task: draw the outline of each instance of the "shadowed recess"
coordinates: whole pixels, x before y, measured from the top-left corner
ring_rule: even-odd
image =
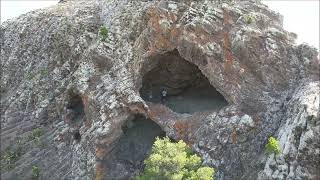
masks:
[[[155,58],[158,61],[157,65],[143,76],[142,88],[140,90],[141,97],[146,101],[156,103],[163,103],[174,111],[180,113],[190,113],[209,110],[215,110],[228,105],[228,104],[224,97],[213,87],[205,76],[201,72],[198,67],[183,59],[176,50],[164,55],[159,55],[159,57]],[[167,96],[161,100],[162,92],[167,91]]]
[[[69,123],[76,125],[80,125],[85,119],[84,105],[82,100],[80,96],[76,94],[70,94],[70,99],[68,103],[66,108],[67,110],[67,120],[71,122]]]
[[[80,142],[81,138],[81,133],[80,135],[79,129],[83,124],[84,120],[85,122],[85,118],[84,105],[81,96],[77,94],[71,93],[69,93],[68,102],[68,103],[66,106],[66,111],[65,120],[69,125],[69,126],[73,128],[72,136],[75,141]]]
[[[129,120],[122,126],[123,134],[120,138],[115,152],[118,159],[133,163],[139,162],[143,161],[151,150],[151,148],[157,136],[162,137],[166,135],[162,130],[159,125],[152,121],[153,120],[147,119],[141,115],[136,115],[133,120]]]
[[[108,153],[103,162],[105,168],[108,169],[108,173],[105,174],[105,179],[112,179],[112,177],[117,177],[120,179],[131,179],[131,173],[133,174],[143,169],[143,162],[151,152],[152,146],[157,136],[158,137],[165,137],[165,132],[161,128],[161,127],[151,120],[146,118],[141,115],[136,115],[129,119],[123,124],[122,129],[123,133],[117,141],[113,143],[112,150]],[[125,169],[130,174],[121,174]]]

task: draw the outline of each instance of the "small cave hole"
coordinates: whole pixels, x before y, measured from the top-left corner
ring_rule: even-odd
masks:
[[[209,110],[215,110],[224,107],[228,104],[224,97],[211,85],[209,81],[202,73],[197,66],[183,59],[179,54],[177,50],[157,57],[155,59],[158,63],[149,72],[145,73],[142,79],[142,86],[140,90],[140,94],[143,99],[148,102],[159,103],[164,104],[174,111],[180,113],[191,113]]]
[[[82,123],[85,119],[84,105],[82,100],[81,96],[80,96],[76,94],[71,93],[69,98],[70,98],[67,105],[66,110],[66,115],[67,121],[74,125],[78,126],[77,127],[81,126]]]
[[[79,142],[81,139],[81,133],[80,135],[79,130],[76,130],[73,134],[74,141],[75,140]]]

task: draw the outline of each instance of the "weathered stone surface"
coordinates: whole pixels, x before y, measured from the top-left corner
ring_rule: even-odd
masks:
[[[317,179],[320,175],[319,169],[320,165],[320,138],[319,134],[320,130],[319,117],[319,82],[314,82],[310,83],[304,84],[297,88],[293,95],[292,99],[285,103],[286,112],[284,117],[281,122],[281,125],[278,131],[278,137],[280,141],[281,149],[283,150],[282,154],[276,156],[272,155],[268,156],[267,162],[263,171],[260,175],[260,179],[304,179],[308,178]]]
[[[183,139],[198,153],[204,158],[204,162],[217,170],[216,179],[275,179],[280,178],[297,179],[319,177],[319,107],[319,61],[316,49],[307,45],[295,45],[293,34],[282,29],[282,16],[270,10],[258,1],[238,1],[231,3],[210,0],[192,1],[164,1],[93,0],[89,1],[65,1],[49,8],[31,12],[1,24],[1,158],[1,179],[30,178],[32,165],[40,167],[40,179],[99,179],[104,178],[119,179],[120,174],[131,176],[140,169],[128,170],[123,162],[118,162],[118,168],[112,171],[105,166],[105,159],[123,133],[121,127],[129,119],[136,114],[140,114],[155,122],[173,139]],[[223,108],[188,114],[176,113],[163,104],[148,102],[141,98],[139,91],[143,84],[144,76],[158,65],[162,55],[177,51],[179,56],[199,69],[210,83],[226,100],[229,104]],[[277,157],[267,155],[264,151],[267,138],[272,135],[279,138],[284,153]],[[108,27],[109,33],[105,42],[101,41],[98,32],[101,25]],[[44,129],[44,134],[39,137],[32,134],[36,128]],[[14,158],[5,158],[8,152],[16,153]],[[248,22],[248,17],[253,18],[252,22]],[[8,161],[12,163],[12,167],[8,167]]]

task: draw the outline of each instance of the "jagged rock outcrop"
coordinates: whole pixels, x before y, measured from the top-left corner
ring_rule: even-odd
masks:
[[[123,135],[122,126],[135,115],[142,115],[158,124],[167,135],[176,140],[183,139],[198,153],[203,157],[205,163],[217,169],[216,179],[290,179],[319,178],[319,104],[319,61],[316,49],[307,45],[294,45],[295,35],[282,29],[282,17],[258,1],[243,1],[227,2],[210,0],[192,1],[93,0],[89,1],[66,1],[49,8],[30,12],[11,21],[4,22],[1,27],[1,179],[31,178],[33,174],[32,166],[40,168],[40,179],[132,179],[142,168],[131,166],[129,162],[118,161],[109,156]],[[229,103],[221,108],[191,113],[181,113],[175,112],[164,104],[148,101],[141,97],[140,92],[146,75],[155,68],[160,66],[164,56],[175,51],[183,59],[195,67],[183,69],[200,73],[224,98]],[[276,157],[265,154],[265,146],[269,136],[276,136],[280,141],[284,153]],[[169,71],[179,73],[179,77],[165,82],[173,88],[176,82],[180,93],[191,78],[186,78],[184,82],[177,81],[185,72]],[[109,31],[106,41],[102,41],[99,35],[99,29],[103,24]],[[108,165],[111,161],[113,165],[112,170]]]
[[[269,156],[263,172],[258,176],[262,179],[306,179],[310,178],[310,173],[316,180],[320,175],[319,169],[320,165],[320,154],[319,147],[320,149],[319,122],[319,83],[309,83],[307,84],[303,84],[297,88],[290,100],[285,103],[286,110],[284,118],[281,122],[278,135],[283,152],[279,155],[276,156],[273,154]]]

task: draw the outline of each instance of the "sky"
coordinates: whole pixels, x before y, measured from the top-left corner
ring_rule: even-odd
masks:
[[[298,35],[297,42],[299,44],[305,42],[318,48],[319,50],[319,10],[319,6],[320,0],[262,0],[263,3],[267,5],[272,9],[284,15],[284,29],[290,32],[294,32]],[[47,7],[56,4],[59,0],[35,0],[31,1],[27,0],[1,0],[1,22],[16,17],[20,15],[36,9]]]

